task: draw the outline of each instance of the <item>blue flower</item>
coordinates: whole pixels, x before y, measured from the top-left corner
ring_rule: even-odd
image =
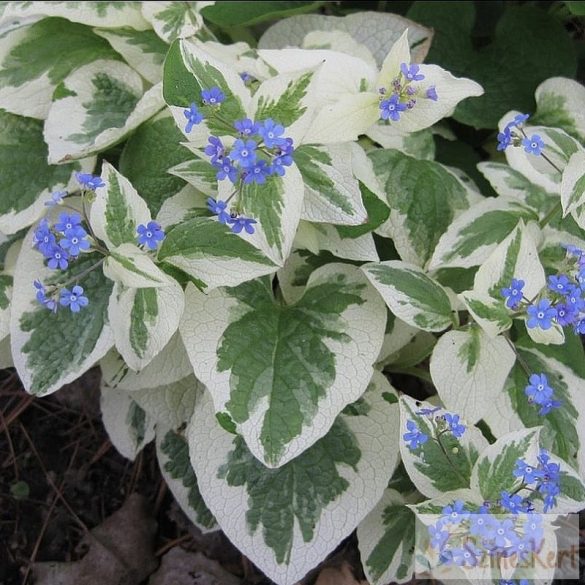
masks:
[[[60,246],[70,254],[70,256],[75,257],[79,255],[82,250],[88,250],[90,247],[90,243],[87,239],[87,233],[84,228],[79,225],[65,231],[64,237],[59,242]]]
[[[518,559],[522,561],[526,559],[526,558],[532,550],[530,542],[520,537],[516,534],[510,539],[510,545],[506,549],[506,556],[509,557],[517,554]]]
[[[252,82],[255,78],[250,74],[246,72],[241,72],[239,75],[243,82],[247,85]]]
[[[234,143],[230,156],[233,161],[238,163],[243,168],[249,168],[256,162],[256,153],[257,143],[253,140],[247,140],[237,139]]]
[[[67,196],[67,192],[65,191],[56,191],[51,194],[51,198],[49,201],[45,202],[45,206],[52,207],[58,205],[59,205],[63,202],[63,198]]]
[[[525,284],[524,280],[516,279],[512,279],[510,286],[506,288],[502,288],[500,292],[506,301],[505,305],[509,308],[514,309],[518,307],[522,300],[523,296],[522,290]]]
[[[232,217],[227,221],[232,225],[231,229],[233,233],[240,233],[243,229],[249,234],[253,234],[255,230],[253,226],[257,221],[251,218],[246,218],[242,216]]]
[[[453,562],[459,566],[476,566],[484,553],[471,542],[467,541],[461,548],[453,549],[452,554]]]
[[[52,250],[50,254],[47,255],[48,260],[47,267],[53,270],[59,269],[62,270],[66,270],[68,266],[68,255],[66,251],[62,249],[59,245],[55,245]]]
[[[80,311],[81,308],[86,307],[89,303],[88,298],[84,294],[84,289],[80,286],[76,284],[70,292],[68,288],[63,288],[60,292],[60,298],[59,302],[61,306],[68,306],[72,312],[76,313]]]
[[[542,416],[549,414],[553,410],[562,406],[562,404],[560,401],[556,400],[551,397],[550,399],[544,402],[539,410],[538,414]]]
[[[410,450],[414,450],[418,449],[421,445],[427,442],[429,437],[418,429],[416,422],[412,420],[408,420],[406,423],[407,430],[410,431],[402,435],[405,442],[409,443],[408,446]]]
[[[140,224],[136,229],[137,240],[140,245],[146,245],[151,250],[156,250],[159,242],[160,242],[165,238],[165,234],[159,223],[151,221],[146,225]]]
[[[187,123],[185,129],[186,134],[192,131],[193,126],[198,125],[205,118],[199,111],[195,103],[191,103],[190,107],[184,110],[184,115],[187,120]]]
[[[566,304],[561,303],[555,306],[557,311],[556,320],[562,327],[573,324],[577,316],[577,314],[573,306]]]
[[[448,505],[443,508],[442,513],[446,520],[452,524],[458,524],[468,519],[470,515],[465,509],[465,503],[461,500],[455,500],[452,505]]]
[[[424,408],[417,411],[416,412],[417,415],[429,416],[441,410],[441,407],[436,407],[432,408]]]
[[[87,173],[83,173],[77,172],[75,176],[77,180],[81,186],[92,190],[96,190],[97,188],[104,187],[105,183],[102,181],[101,177],[92,175]]]
[[[556,309],[551,305],[551,301],[548,299],[543,299],[536,305],[532,305],[527,308],[527,313],[529,317],[527,324],[528,329],[538,327],[544,330],[550,329],[552,325],[552,321],[556,316]]]
[[[585,307],[585,302],[582,297],[582,292],[579,287],[573,286],[567,294],[566,292],[565,300],[565,304],[573,310],[577,312],[582,311]]]
[[[541,154],[545,144],[541,138],[538,134],[533,134],[531,137],[522,139],[522,146],[524,147],[524,151],[529,154],[537,155]]]
[[[234,122],[234,127],[242,136],[247,137],[258,133],[258,125],[249,118],[243,118],[245,119],[238,120]]]
[[[50,297],[46,297],[46,291],[44,286],[39,280],[35,280],[33,284],[36,289],[36,298],[38,302],[51,311],[55,312],[57,308],[56,302]]]
[[[223,180],[227,178],[233,183],[235,184],[237,180],[238,172],[237,168],[233,164],[232,160],[227,156],[226,156],[221,159],[219,159],[212,164],[218,171],[216,174],[216,178],[219,180]]]
[[[582,290],[585,290],[585,268],[581,268],[577,274],[576,279],[577,282]]]
[[[460,415],[447,413],[444,416],[445,420],[449,426],[449,429],[453,436],[457,438],[461,438],[466,430],[466,426],[459,423]]]
[[[226,210],[227,206],[227,202],[219,200],[209,197],[207,200],[207,206],[209,210],[213,214],[218,216],[219,222],[223,224],[227,224],[230,218],[230,214]]]
[[[583,256],[585,253],[582,249],[574,245],[568,244],[563,244],[562,247],[566,250],[569,255],[579,257]]]
[[[63,233],[68,230],[70,230],[77,226],[81,225],[81,216],[77,213],[60,213],[58,222],[54,226],[58,232]]]
[[[269,168],[269,173],[275,175],[282,176],[286,173],[285,167],[292,165],[293,159],[291,155],[287,154],[283,154],[272,159],[272,163]]]
[[[512,136],[510,128],[506,127],[502,132],[498,133],[497,138],[498,143],[497,148],[498,151],[502,151],[506,149],[512,142]]]
[[[380,103],[380,115],[381,119],[386,120],[390,119],[393,121],[399,121],[400,117],[400,113],[407,109],[407,105],[400,102],[399,96],[395,94],[388,99],[384,100]]]
[[[425,95],[427,98],[433,101],[437,101],[438,99],[438,94],[437,94],[435,86],[431,86],[426,90]]]
[[[582,318],[584,319],[580,319],[575,325],[574,328],[574,332],[577,334],[581,335],[585,334],[585,318]]]
[[[443,549],[449,538],[449,534],[443,527],[440,522],[436,525],[432,525],[428,527],[428,532],[431,539],[430,544],[432,548],[439,550]]]
[[[42,219],[39,225],[34,232],[33,237],[33,245],[45,256],[50,253],[56,242],[55,236],[50,229],[47,219]]]
[[[248,168],[244,175],[244,184],[252,184],[250,183],[265,184],[267,175],[270,173],[271,168],[267,164],[265,160],[260,159],[250,168]]]
[[[407,81],[421,81],[426,77],[422,74],[418,73],[420,68],[419,66],[415,64],[407,65],[406,63],[402,63],[400,66],[401,71],[403,75]]]
[[[517,459],[513,473],[514,477],[523,478],[524,483],[531,484],[536,482],[544,476],[541,470],[532,466],[528,464],[522,459]]]
[[[511,128],[513,127],[517,127],[521,126],[528,120],[530,116],[528,114],[524,114],[520,113],[521,114],[517,114],[511,122],[509,122],[507,126]]]
[[[525,511],[525,507],[523,498],[518,494],[511,494],[507,491],[502,491],[501,496],[500,503],[502,507],[513,514],[518,514],[521,512]]]
[[[475,513],[470,515],[470,525],[469,530],[471,535],[484,537],[485,538],[489,538],[491,535],[491,526],[493,522],[494,517],[490,514],[486,513]]]
[[[541,515],[537,514],[532,514],[527,518],[523,527],[524,537],[527,540],[531,541],[533,544],[533,548],[538,548],[535,543],[540,542],[543,536],[542,519]]]
[[[567,276],[562,274],[558,276],[553,275],[549,276],[548,281],[548,288],[553,291],[560,294],[564,295],[571,292],[571,284]]]
[[[208,139],[209,144],[205,147],[204,152],[207,156],[211,157],[211,162],[212,164],[224,157],[225,151],[224,146],[220,138],[211,135]]]
[[[495,520],[494,540],[496,547],[502,547],[506,546],[507,542],[512,540],[516,537],[514,530],[515,526],[514,522],[510,519],[505,519],[502,521]]]
[[[225,94],[217,87],[212,87],[210,90],[201,90],[201,97],[203,101],[206,105],[217,106],[225,101]]]
[[[286,144],[286,139],[281,135],[285,132],[284,126],[281,125],[269,118],[262,123],[258,128],[258,133],[262,138],[266,147],[271,148],[278,147]]]
[[[548,380],[545,374],[532,374],[529,379],[530,384],[525,387],[524,392],[530,401],[540,405],[544,404],[552,398],[554,390],[548,385]]]

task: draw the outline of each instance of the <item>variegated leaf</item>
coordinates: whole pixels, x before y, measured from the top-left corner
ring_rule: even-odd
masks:
[[[169,44],[177,38],[188,38],[194,36],[201,30],[204,25],[203,19],[200,14],[200,10],[206,6],[212,5],[216,2],[210,1],[194,1],[180,2],[158,1],[142,2],[142,15],[152,26],[159,37],[164,41]]]
[[[141,289],[169,287],[173,284],[173,280],[164,273],[154,262],[150,255],[133,244],[124,244],[110,251],[103,265],[103,272],[106,277],[126,287]]]
[[[561,201],[563,209],[563,216],[567,216],[571,212],[585,204],[585,149],[580,149],[571,156],[566,167],[562,173],[561,186]]]

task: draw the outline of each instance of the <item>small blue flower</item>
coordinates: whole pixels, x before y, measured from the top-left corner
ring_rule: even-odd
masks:
[[[257,143],[253,140],[247,140],[237,139],[234,143],[230,156],[233,161],[238,163],[243,168],[249,168],[256,162],[256,153]]]
[[[55,245],[52,250],[50,255],[47,255],[48,260],[47,267],[53,270],[59,269],[62,270],[66,270],[68,267],[68,255],[66,251],[62,249],[59,245]]]
[[[567,276],[562,274],[558,276],[553,275],[549,276],[548,281],[548,288],[555,292],[563,295],[568,294],[571,290],[571,284]]]
[[[293,162],[292,156],[287,154],[283,154],[274,158],[269,168],[269,173],[275,175],[284,176],[286,171],[285,167],[291,166]]]
[[[573,306],[566,304],[561,303],[555,306],[557,311],[556,320],[562,327],[573,324],[577,318],[577,314]]]
[[[526,153],[536,155],[540,155],[545,145],[541,137],[537,134],[533,134],[531,137],[522,139],[522,145]]]
[[[498,151],[504,151],[512,142],[512,138],[513,138],[511,133],[510,128],[506,127],[502,132],[498,133],[497,138],[498,143],[497,148]]]
[[[525,284],[524,280],[516,279],[512,279],[510,286],[506,288],[502,288],[500,292],[506,301],[505,305],[509,308],[514,309],[518,307],[522,300],[523,296],[522,290]]]
[[[409,443],[408,446],[410,450],[414,450],[418,449],[421,445],[427,442],[429,437],[418,429],[416,422],[412,420],[408,420],[406,423],[407,430],[410,431],[402,435],[405,442]]]
[[[562,247],[566,250],[569,255],[579,257],[583,256],[585,253],[582,249],[574,245],[568,244],[563,244]]]
[[[243,118],[245,119],[238,120],[234,122],[234,126],[237,131],[244,137],[248,137],[258,133],[258,125],[249,118]]]
[[[544,404],[552,398],[554,390],[548,385],[548,380],[545,374],[532,374],[529,379],[529,384],[525,387],[524,392],[530,401],[540,405]]]
[[[184,115],[187,120],[187,123],[185,129],[186,134],[192,131],[193,126],[198,125],[205,118],[199,111],[195,103],[191,103],[190,107],[184,110]]]
[[[517,459],[513,473],[514,477],[523,478],[524,483],[531,484],[536,482],[544,476],[541,470],[532,466],[528,464],[522,459]]]
[[[267,164],[265,160],[260,159],[256,161],[254,165],[247,169],[244,175],[244,184],[250,184],[252,183],[263,184],[266,182],[266,178],[270,172],[271,168]]]
[[[418,73],[420,68],[418,65],[414,64],[407,65],[406,63],[402,63],[400,66],[401,71],[403,75],[407,81],[421,81],[426,77],[422,74]]]
[[[232,217],[227,221],[233,225],[231,229],[233,233],[240,233],[243,229],[249,234],[253,234],[255,230],[253,226],[257,221],[251,218],[247,218],[242,216]]]
[[[51,297],[47,297],[45,288],[43,284],[39,280],[35,280],[33,284],[36,289],[36,298],[38,302],[51,311],[55,312],[57,308],[57,304]]]
[[[439,521],[436,525],[432,525],[428,527],[428,533],[431,538],[430,543],[431,547],[438,550],[442,550],[447,542],[449,538],[449,533],[445,530]]]
[[[226,201],[216,200],[210,197],[207,200],[207,206],[209,210],[213,214],[218,216],[219,222],[223,224],[227,224],[230,218],[230,214],[226,211],[227,205]]]
[[[483,555],[483,552],[470,541],[468,541],[460,548],[453,549],[452,554],[454,563],[459,566],[476,566]]]
[[[146,245],[151,250],[156,250],[159,244],[165,237],[165,233],[160,224],[154,221],[150,221],[147,225],[140,224],[136,229],[138,245]]]
[[[580,319],[575,325],[574,328],[574,332],[577,334],[581,335],[585,334],[585,318],[582,318],[584,319]]]
[[[519,127],[525,124],[525,122],[530,118],[529,114],[523,114],[521,113],[516,115],[512,121],[508,123],[508,127]]]
[[[565,300],[565,304],[573,310],[579,312],[585,309],[585,302],[582,297],[582,292],[580,287],[574,286],[566,293]]]
[[[527,518],[523,528],[524,534],[524,538],[532,542],[533,544],[533,548],[538,548],[535,543],[540,543],[543,536],[542,519],[541,515],[537,514],[532,514]]]
[[[416,412],[417,415],[430,416],[442,409],[440,408],[442,407],[435,407],[433,408],[424,408],[417,411]]]
[[[230,157],[226,156],[221,159],[219,159],[212,164],[218,171],[215,177],[219,180],[223,180],[227,178],[234,184],[236,183],[238,175],[238,170],[234,165]]]
[[[438,94],[437,94],[435,86],[431,86],[426,90],[425,94],[426,98],[431,100],[434,101],[438,101]]]
[[[495,520],[494,540],[496,547],[504,547],[507,543],[515,538],[514,523],[511,519],[505,519],[502,521]]]
[[[33,235],[33,246],[35,247],[45,256],[51,252],[52,248],[56,244],[56,239],[50,228],[48,221],[44,219],[40,221],[40,222]]]
[[[77,180],[81,186],[89,189],[94,190],[105,186],[105,184],[99,176],[95,176],[88,173],[83,173],[77,172],[75,176]]]
[[[80,311],[81,308],[85,307],[89,304],[89,300],[84,294],[84,289],[80,286],[76,284],[70,292],[68,288],[63,288],[60,292],[60,298],[59,302],[61,306],[68,306],[72,312],[76,313]]]
[[[527,324],[528,329],[538,327],[544,330],[550,329],[552,325],[552,321],[556,316],[556,309],[551,305],[551,301],[548,299],[543,299],[536,305],[532,305],[527,308],[527,313],[529,317]]]
[[[90,247],[90,243],[87,239],[87,233],[84,228],[78,225],[66,231],[63,238],[59,242],[60,246],[69,253],[70,256],[75,257],[79,255],[82,250],[88,250]]]
[[[243,82],[247,85],[252,82],[255,78],[250,74],[246,72],[243,72],[239,74]]]
[[[493,522],[493,516],[488,513],[480,513],[470,514],[470,525],[469,530],[471,535],[476,536],[480,536],[485,538],[489,538],[491,534],[491,526]]]
[[[553,410],[562,406],[561,402],[552,398],[544,402],[539,410],[538,414],[542,416],[549,414]]]
[[[77,226],[81,225],[81,216],[77,213],[60,213],[58,222],[55,225],[55,230],[61,233],[65,233],[65,231],[70,230]]]
[[[279,147],[286,144],[286,139],[282,136],[285,130],[283,126],[269,118],[262,123],[258,128],[258,133],[262,138],[266,147],[271,148]]]
[[[449,429],[453,436],[457,438],[461,438],[466,430],[466,426],[459,422],[460,418],[459,415],[455,414],[446,413],[444,416],[445,420],[449,426]]]
[[[211,162],[212,164],[221,159],[222,159],[225,153],[225,149],[221,139],[215,136],[210,136],[208,139],[209,144],[205,147],[204,152],[207,156],[211,157]]]
[[[225,94],[217,87],[212,87],[210,90],[201,90],[201,97],[203,101],[206,105],[216,106],[219,105],[225,101]]]
[[[399,121],[400,117],[400,113],[407,109],[407,105],[400,102],[399,96],[395,94],[388,99],[382,101],[379,106],[380,108],[380,115],[381,119],[386,120]]]
[[[445,520],[453,524],[458,524],[468,519],[470,515],[465,509],[465,503],[461,500],[456,500],[452,505],[448,505],[443,508],[442,513],[445,518]]]
[[[65,191],[56,191],[51,194],[51,198],[49,201],[45,202],[45,206],[49,207],[53,207],[62,204],[63,200],[63,198],[67,196],[67,192]]]
[[[579,286],[582,290],[585,290],[585,268],[581,268],[577,274],[575,278]]]
[[[500,505],[505,509],[513,514],[518,514],[525,511],[525,507],[523,498],[518,494],[511,494],[507,491],[502,491],[501,494]]]

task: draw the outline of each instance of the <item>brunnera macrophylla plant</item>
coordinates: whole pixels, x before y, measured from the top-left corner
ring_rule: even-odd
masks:
[[[585,507],[585,361],[580,335],[585,333],[585,88],[568,79],[550,79],[537,88],[535,113],[508,112],[493,133],[495,158],[477,165],[498,196],[486,198],[464,172],[434,161],[433,133],[461,101],[482,95],[481,85],[423,61],[432,40],[431,30],[390,14],[365,13],[332,20],[304,32],[297,46],[279,49],[269,28],[256,50],[243,43],[221,45],[206,24],[210,2],[87,3],[6,3],[0,10],[0,135],[0,186],[0,364],[15,366],[26,390],[39,397],[50,394],[97,364],[102,369],[102,418],[115,446],[129,459],[154,440],[163,476],[187,516],[204,531],[220,530],[278,585],[296,584],[356,529],[366,577],[373,585],[411,580],[414,570],[415,521],[434,513],[428,536],[440,564],[470,569],[482,558],[524,557],[538,549],[543,513],[566,514]],[[483,577],[497,583],[523,580],[494,562]],[[361,43],[353,32],[358,23],[379,32],[375,46]],[[404,376],[416,378],[425,402],[409,396]],[[469,534],[482,537],[473,548],[462,544]],[[51,42],[58,31],[64,41],[57,54]]]

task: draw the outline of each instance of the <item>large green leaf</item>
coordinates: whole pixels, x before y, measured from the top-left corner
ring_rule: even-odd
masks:
[[[205,296],[190,285],[186,292],[185,316],[180,329],[196,375],[211,390],[217,412],[227,412],[236,423],[252,453],[271,467],[282,465],[296,456],[325,434],[341,410],[361,395],[369,382],[382,341],[386,312],[382,302],[357,268],[341,264],[330,264],[312,273],[303,296],[293,305],[284,305],[274,299],[269,279],[256,280],[231,289],[218,289]]]
[[[427,60],[447,68],[456,75],[463,74],[479,82],[485,89],[484,96],[466,101],[458,106],[454,116],[458,121],[482,128],[494,128],[502,115],[512,109],[528,112],[534,111],[534,92],[540,82],[557,75],[573,78],[576,71],[576,59],[572,41],[566,30],[554,16],[539,8],[528,6],[507,7],[497,25],[494,38],[491,43],[476,50],[473,45],[471,35],[475,19],[475,9],[472,3],[458,5],[457,18],[453,18],[453,5],[448,2],[416,2],[407,13],[409,17],[434,29],[436,34]]]
[[[340,415],[326,435],[300,455],[277,469],[267,469],[250,452],[241,437],[226,432],[214,422],[212,401],[207,395],[199,405],[187,430],[191,459],[203,497],[222,529],[234,544],[273,580],[282,585],[293,585],[327,556],[357,525],[378,501],[397,463],[397,436],[398,416],[396,404],[390,404],[381,397],[383,393],[397,395],[382,375],[377,372],[368,390],[361,399]]]

